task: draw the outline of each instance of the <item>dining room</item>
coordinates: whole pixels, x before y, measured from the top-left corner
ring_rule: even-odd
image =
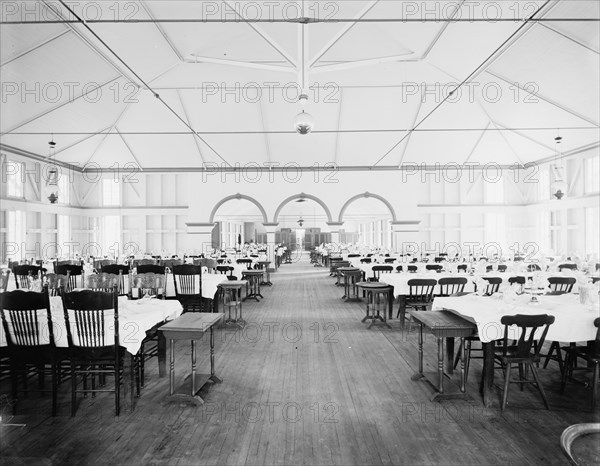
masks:
[[[297,0],[236,2],[228,0],[28,1],[0,1],[0,459],[7,464],[334,464],[594,464],[600,462],[600,161],[600,3],[586,0],[480,1]]]

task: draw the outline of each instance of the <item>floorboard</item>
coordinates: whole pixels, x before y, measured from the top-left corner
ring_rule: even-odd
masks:
[[[559,393],[560,377],[556,363],[539,371],[552,408],[547,412],[534,388],[528,387],[521,393],[515,385],[505,414],[499,411],[499,389],[493,408],[484,408],[477,389],[482,363],[473,360],[467,388],[471,399],[431,402],[428,385],[409,380],[417,366],[417,330],[401,332],[398,319],[391,320],[391,329],[376,324],[369,330],[361,321],[365,311],[362,303],[345,303],[341,298],[343,291],[328,274],[328,269],[312,267],[306,257],[272,274],[273,286],[260,289],[265,298],[259,303],[247,301],[242,307],[247,324],[243,329],[220,327],[215,332],[217,374],[224,380],[201,391],[206,403],[202,406],[167,400],[168,378],[159,379],[156,360],[147,362],[146,385],[134,411],[115,418],[113,398],[109,393],[81,400],[76,417],[70,418],[70,387],[67,382],[60,387],[59,416],[50,417],[50,399],[31,394],[19,404],[19,415],[12,417],[6,403],[10,390],[5,380],[0,387],[3,402],[0,429],[0,458],[26,464],[86,464],[253,465],[274,464],[297,465],[430,464],[567,464],[558,444],[562,430],[573,423],[599,421],[599,413],[590,412],[590,391],[571,383],[565,395]],[[176,342],[176,384],[182,381],[190,367],[190,344]],[[425,338],[426,370],[435,370],[437,354],[433,338]],[[198,344],[198,368],[209,368],[208,339]]]

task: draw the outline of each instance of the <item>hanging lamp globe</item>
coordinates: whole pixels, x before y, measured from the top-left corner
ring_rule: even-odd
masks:
[[[309,133],[313,130],[314,126],[314,118],[308,112],[307,114],[304,110],[294,118],[294,127],[296,131],[300,134],[305,135]]]

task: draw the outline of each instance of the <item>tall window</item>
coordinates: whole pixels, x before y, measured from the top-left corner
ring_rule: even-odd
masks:
[[[71,243],[71,220],[70,216],[66,215],[58,215],[57,222],[57,241],[58,247],[57,254],[61,253],[61,256],[66,258],[65,256],[69,250],[69,247],[67,243]]]
[[[68,174],[62,172],[58,180],[59,203],[70,204],[70,180]]]
[[[111,258],[122,255],[121,247],[122,249],[121,240],[121,217],[117,215],[110,215],[102,218],[102,241],[101,243],[103,255]]]
[[[6,243],[5,248],[8,258],[15,260],[21,259],[20,254],[16,251],[23,251],[26,238],[26,217],[24,211],[6,211]]]
[[[19,162],[11,161],[6,161],[3,167],[2,174],[2,182],[7,184],[6,195],[12,197],[24,197],[24,164]]]
[[[485,203],[504,203],[504,179],[500,178],[498,181],[494,182],[488,181],[484,181]]]
[[[600,171],[600,157],[591,157],[584,160],[585,165],[585,193],[596,193],[600,191],[600,178],[597,176]]]
[[[497,213],[485,213],[485,238],[486,244],[483,249],[483,252],[490,255],[497,252],[500,255],[509,255],[510,252],[508,248],[507,241],[506,215]],[[498,251],[494,248],[492,243],[496,243],[502,250]]]
[[[102,192],[103,206],[119,206],[121,202],[120,189],[120,183],[116,182],[113,178],[102,179]]]
[[[537,236],[539,244],[539,250],[547,254],[549,252],[551,243],[550,238],[550,212],[545,210],[538,213],[537,218]]]
[[[543,201],[549,199],[550,195],[550,189],[549,174],[548,167],[541,167],[539,174],[538,189],[538,200]]]
[[[585,209],[585,236],[586,248],[585,253],[595,255],[597,258],[600,254],[600,208],[596,207],[589,207]]]

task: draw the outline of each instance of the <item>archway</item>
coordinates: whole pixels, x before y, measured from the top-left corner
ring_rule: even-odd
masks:
[[[218,247],[222,249],[232,248],[241,249],[243,244],[257,243],[262,244],[267,243],[266,231],[263,224],[267,222],[267,215],[265,210],[261,204],[255,199],[249,196],[237,194],[225,198],[216,204],[211,213],[209,220],[215,225],[213,230],[212,237],[213,247]]]
[[[323,209],[326,213],[328,222],[333,222],[330,210],[324,202],[319,198],[315,196],[308,194],[302,193],[291,196],[282,201],[276,210],[273,219],[273,223],[278,223],[278,218],[280,213],[284,206],[293,201],[299,199],[312,200],[319,204]]]
[[[391,214],[393,223],[397,221],[395,212],[391,204],[383,197],[379,195],[367,192],[360,194],[356,195],[349,199],[343,206],[341,210],[338,218],[338,222],[344,222],[343,217],[345,212],[350,205],[357,200],[363,198],[370,198],[377,199],[385,204],[385,205],[389,210]]]

